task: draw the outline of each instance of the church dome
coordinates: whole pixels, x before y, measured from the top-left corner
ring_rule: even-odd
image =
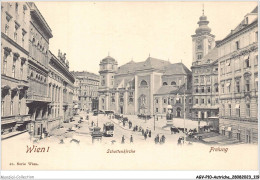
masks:
[[[196,31],[196,34],[206,33],[210,33],[211,32],[211,28],[208,27],[209,20],[208,22],[207,17],[206,15],[205,17],[204,13],[199,19],[198,23],[199,25],[200,26],[196,29],[195,33]]]
[[[109,56],[105,57],[105,58],[101,60],[101,64],[106,63],[117,64],[117,62],[113,57]]]

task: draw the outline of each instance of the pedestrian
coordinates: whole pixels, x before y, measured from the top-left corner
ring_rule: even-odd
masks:
[[[149,132],[149,136],[151,139],[151,129]]]
[[[132,134],[130,138],[130,143],[133,143],[133,139]]]
[[[121,144],[124,144],[125,139],[124,136],[123,134]]]
[[[165,143],[165,139],[166,139],[164,135],[163,134],[161,138],[163,145]]]
[[[145,131],[144,136],[145,141],[147,138],[147,133]]]
[[[155,139],[155,144],[158,144],[159,142],[159,135],[158,133]]]

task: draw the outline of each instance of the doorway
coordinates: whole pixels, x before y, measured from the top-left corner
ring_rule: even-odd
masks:
[[[120,106],[120,113],[123,114],[123,106]]]
[[[181,115],[181,110],[178,106],[177,111],[177,117],[180,117]]]

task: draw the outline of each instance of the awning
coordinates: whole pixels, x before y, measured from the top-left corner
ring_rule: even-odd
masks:
[[[241,108],[240,107],[240,104],[236,104],[235,107],[237,109]]]
[[[11,89],[10,86],[6,85],[5,85],[0,88],[6,90]]]
[[[232,131],[232,127],[228,127],[227,130],[228,131]]]
[[[227,83],[226,86],[229,87],[230,85],[230,83]]]

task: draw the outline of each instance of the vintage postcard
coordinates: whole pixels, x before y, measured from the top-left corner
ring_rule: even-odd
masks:
[[[194,2],[167,1],[125,2],[29,2],[1,1],[1,162],[2,170],[258,170],[258,5],[257,1],[209,2],[198,1]]]

